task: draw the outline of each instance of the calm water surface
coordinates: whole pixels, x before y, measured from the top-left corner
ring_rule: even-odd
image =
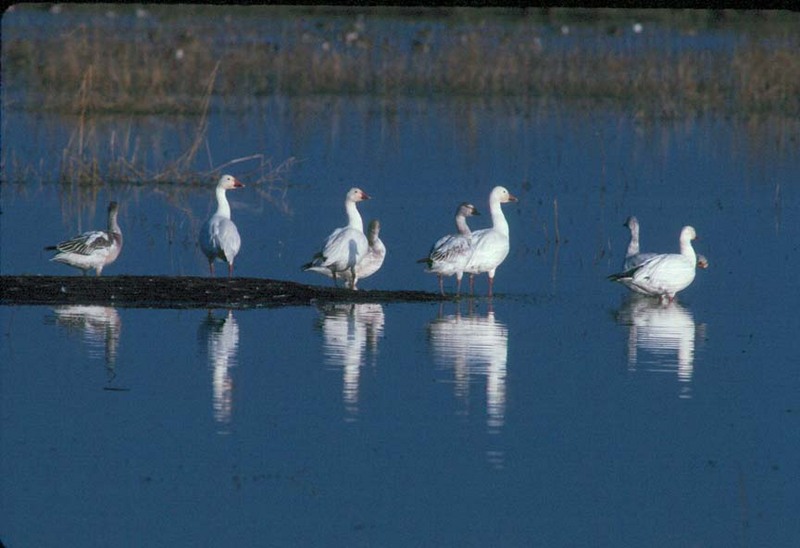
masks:
[[[331,229],[344,223],[343,196],[356,183],[374,197],[360,206],[365,219],[380,218],[389,254],[382,270],[359,285],[365,289],[437,289],[436,279],[415,264],[436,238],[452,230],[456,204],[472,200],[485,215],[470,220],[474,229],[489,225],[487,195],[493,184],[505,184],[521,201],[504,207],[511,227],[512,251],[497,273],[495,300],[487,301],[485,276],[476,281],[478,298],[440,304],[368,304],[248,310],[148,310],[96,306],[0,307],[2,444],[0,535],[6,546],[278,545],[795,546],[800,540],[800,398],[794,305],[800,256],[797,132],[773,120],[750,124],[711,118],[641,124],[632,112],[554,104],[541,106],[425,100],[324,99],[267,101],[242,118],[213,115],[208,144],[218,163],[255,152],[299,159],[280,190],[254,185],[229,194],[244,244],[236,265],[237,274],[328,284],[330,280],[299,271]],[[195,245],[196,230],[213,208],[211,188],[108,186],[96,193],[54,184],[2,185],[1,273],[65,274],[73,271],[48,261],[43,246],[104,223],[105,205],[119,199],[126,249],[106,274],[204,275],[207,267]],[[623,221],[632,213],[641,221],[643,251],[673,251],[682,225],[693,224],[700,237],[695,246],[711,263],[670,307],[632,297],[604,277],[620,267],[628,240]],[[3,147],[25,158],[57,158],[72,127],[69,119],[5,115]],[[145,150],[178,142],[182,123],[116,119],[107,126],[132,124]]]

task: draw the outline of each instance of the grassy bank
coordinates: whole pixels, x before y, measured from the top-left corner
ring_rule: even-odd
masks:
[[[78,113],[205,113],[209,79],[214,75],[213,95],[224,100],[225,109],[246,109],[251,100],[268,95],[365,94],[394,97],[440,95],[594,99],[623,102],[650,116],[675,116],[710,110],[731,113],[765,113],[800,114],[800,45],[797,33],[800,15],[784,12],[731,12],[656,10],[535,10],[355,8],[274,7],[78,6],[66,5],[56,14],[51,7],[20,6],[5,16],[3,34],[3,81],[8,90],[5,107]],[[27,32],[25,18],[58,26],[56,32]]]

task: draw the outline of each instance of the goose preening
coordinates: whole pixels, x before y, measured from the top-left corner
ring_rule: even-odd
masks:
[[[384,261],[386,253],[386,248],[379,236],[380,230],[380,221],[376,219],[372,219],[368,225],[366,237],[368,242],[368,249],[366,254],[362,260],[357,264],[355,270],[357,280],[361,280],[373,274],[379,270]],[[307,270],[319,273],[332,278],[333,274],[328,267],[318,266],[310,266]],[[349,285],[351,285],[352,277],[349,269],[339,273],[338,277],[342,279]],[[353,282],[352,289],[358,289]]]
[[[495,186],[489,196],[489,207],[492,219],[492,227],[472,232],[472,244],[473,250],[463,271],[470,274],[470,293],[473,294],[474,275],[487,272],[489,281],[488,292],[490,298],[493,293],[493,280],[497,267],[504,261],[510,250],[509,235],[509,227],[500,204],[519,201],[507,189],[501,186]]]
[[[457,295],[459,295],[461,282],[465,268],[473,250],[472,241],[472,233],[467,224],[466,217],[480,214],[473,204],[462,202],[456,210],[455,221],[458,233],[443,236],[433,244],[428,256],[417,261],[427,265],[426,271],[437,274],[439,283],[440,293],[444,296],[443,277],[455,275],[457,280]]]
[[[696,239],[696,230],[690,226],[684,226],[680,234],[680,254],[659,254],[626,271],[608,276],[610,280],[622,283],[634,291],[672,301],[677,293],[690,285],[694,279],[698,259],[690,241]]]
[[[241,239],[237,227],[231,219],[231,210],[226,195],[226,191],[244,187],[244,185],[231,175],[223,175],[219,180],[215,190],[217,205],[217,210],[201,227],[199,235],[199,244],[209,263],[210,276],[214,276],[214,260],[219,259],[228,264],[228,276],[232,276],[234,265],[234,260],[241,247]]]
[[[363,222],[356,205],[359,201],[371,199],[365,192],[355,187],[346,192],[345,209],[348,219],[348,225],[335,230],[327,237],[320,251],[315,254],[311,261],[302,266],[303,270],[322,272],[321,268],[327,269],[336,284],[338,278],[343,277],[343,272],[348,271],[350,275],[347,281],[350,288],[355,290],[359,275],[356,268],[366,255],[369,248],[369,243],[363,231]]]
[[[104,231],[88,231],[56,245],[45,247],[46,250],[59,251],[50,260],[78,268],[86,275],[88,270],[94,269],[99,277],[104,267],[116,260],[120,253],[123,245],[123,236],[117,220],[118,214],[118,205],[117,201],[110,201],[108,208],[108,229]]]

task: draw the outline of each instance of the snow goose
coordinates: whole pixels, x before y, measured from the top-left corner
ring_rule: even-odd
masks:
[[[367,232],[368,250],[362,261],[357,264],[355,270],[357,279],[360,280],[372,275],[379,270],[384,261],[386,253],[386,247],[379,237],[380,229],[380,221],[376,219],[369,221]],[[333,277],[333,274],[328,267],[318,266],[311,266],[307,270],[320,273],[326,276]],[[353,277],[348,269],[338,274],[349,286]],[[352,289],[357,289],[354,284]]]
[[[516,202],[517,198],[510,194],[508,190],[501,186],[495,186],[489,196],[489,205],[493,227],[472,232],[472,241],[473,251],[463,272],[470,273],[470,294],[473,292],[474,275],[487,272],[489,280],[488,296],[491,297],[493,292],[493,280],[497,268],[504,260],[508,254],[510,248],[509,237],[509,227],[501,207],[501,203]]]
[[[116,260],[120,253],[123,245],[123,236],[117,220],[118,214],[118,205],[117,201],[110,201],[108,208],[108,229],[104,231],[88,231],[56,245],[46,247],[45,249],[59,252],[49,260],[69,265],[82,270],[84,275],[93,267],[96,271],[96,275],[100,276],[104,267]]]
[[[636,216],[630,216],[623,225],[629,228],[631,235],[630,240],[623,265],[622,272],[626,272],[657,255],[656,253],[643,253],[639,251],[639,233],[640,227]],[[697,254],[697,268],[704,269],[708,268],[709,263],[705,255]],[[649,294],[639,289],[631,284],[629,280],[618,280],[633,291],[644,294]]]
[[[456,210],[455,221],[458,233],[445,235],[435,242],[431,248],[428,256],[416,261],[427,265],[426,271],[437,274],[439,283],[440,293],[444,296],[443,277],[456,275],[457,283],[457,296],[460,292],[460,285],[467,262],[472,252],[472,233],[467,224],[466,217],[480,214],[473,204],[462,202]]]
[[[350,288],[355,290],[358,279],[357,266],[365,257],[369,248],[369,243],[363,231],[363,222],[356,205],[359,202],[370,198],[365,192],[355,187],[346,192],[345,209],[348,219],[348,225],[334,230],[327,238],[323,244],[322,249],[314,255],[311,262],[302,266],[303,270],[321,272],[320,267],[328,269],[335,284],[344,271],[349,271],[350,276],[347,280]]]
[[[241,247],[241,239],[237,227],[231,219],[231,210],[226,195],[226,190],[241,188],[245,186],[231,175],[223,175],[219,180],[215,190],[217,205],[217,210],[201,227],[199,235],[199,244],[209,263],[210,276],[214,276],[214,260],[219,259],[228,264],[229,277],[232,277],[234,260]]]
[[[627,271],[609,276],[611,281],[619,281],[634,291],[652,296],[656,296],[663,300],[673,301],[676,293],[688,287],[693,281],[698,260],[691,243],[696,237],[696,230],[690,226],[684,226],[680,234],[680,254],[659,254],[649,259]]]
[[[623,265],[623,272],[631,269],[656,255],[655,253],[640,253],[639,232],[640,228],[638,220],[635,216],[631,216],[623,223],[630,231],[630,240]]]

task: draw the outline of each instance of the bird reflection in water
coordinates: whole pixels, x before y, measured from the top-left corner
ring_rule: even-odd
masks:
[[[77,332],[82,334],[84,340],[88,347],[90,357],[104,360],[109,383],[116,377],[116,361],[121,329],[121,319],[116,309],[108,306],[86,305],[66,305],[53,308],[56,324],[67,329],[68,332]]]
[[[217,433],[224,434],[228,433],[227,427],[231,420],[233,404],[233,383],[229,369],[236,365],[239,342],[239,328],[231,310],[223,317],[214,316],[210,309],[200,328],[200,337],[206,341],[209,366],[212,372],[213,410],[215,420],[221,428]]]
[[[696,326],[690,310],[676,302],[663,304],[657,300],[638,295],[630,295],[616,313],[616,322],[629,327],[628,345],[628,369],[633,372],[640,368],[650,372],[663,373],[675,372],[681,386],[679,397],[685,399],[691,398],[691,384],[693,373],[696,338],[704,338],[705,325]]]
[[[328,304],[320,307],[321,316],[317,325],[322,329],[324,358],[327,365],[342,369],[343,379],[342,393],[348,421],[354,420],[358,414],[359,398],[359,385],[361,368],[365,363],[367,357],[371,357],[371,365],[374,366],[377,356],[378,341],[383,334],[384,324],[384,313],[382,305],[371,303],[361,304]]]
[[[442,303],[437,318],[428,324],[428,338],[433,355],[434,361],[437,366],[453,370],[455,396],[468,405],[471,385],[485,378],[486,384],[486,416],[487,432],[492,436],[500,433],[505,421],[506,395],[506,379],[508,344],[508,330],[505,324],[497,320],[490,304],[485,316],[475,313],[473,309],[474,303],[470,298],[467,316],[462,316],[459,301],[455,314],[444,316]],[[504,463],[504,451],[491,450],[486,453],[490,463],[497,468],[502,468]],[[463,413],[468,414],[468,407]]]

